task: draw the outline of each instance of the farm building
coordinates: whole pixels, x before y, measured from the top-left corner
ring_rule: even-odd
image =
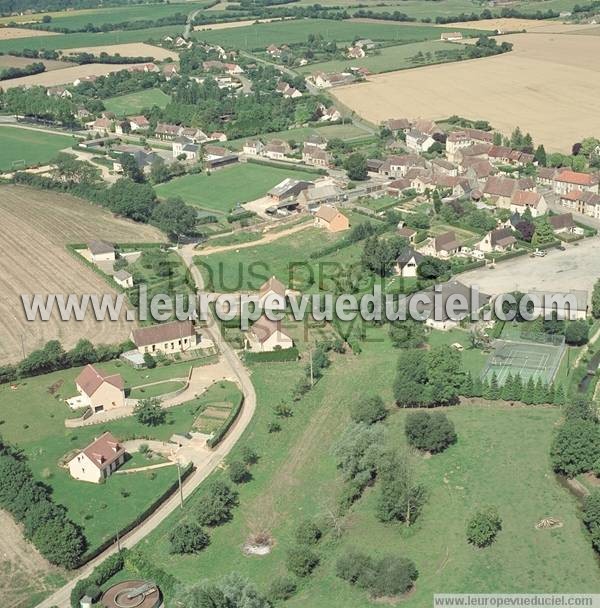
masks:
[[[118,270],[113,276],[114,281],[119,285],[124,288],[128,288],[133,287],[133,275],[125,270]]]
[[[101,240],[95,240],[89,242],[87,246],[93,262],[114,261],[116,257],[115,247],[111,244]]]
[[[110,432],[106,432],[74,456],[67,464],[71,476],[77,480],[86,481],[93,483],[100,483],[107,478],[120,466],[124,463],[126,453],[124,448],[113,436]]]
[[[335,208],[328,205],[321,205],[321,206],[315,215],[315,226],[325,228],[331,232],[338,232],[349,229],[350,227],[349,219],[343,214]]]

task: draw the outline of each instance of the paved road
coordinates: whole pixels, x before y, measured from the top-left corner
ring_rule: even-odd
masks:
[[[198,465],[194,473],[188,478],[183,487],[184,500],[189,497],[226,457],[242,435],[252,418],[256,408],[256,394],[248,372],[231,347],[223,340],[218,324],[212,316],[208,320],[208,326],[205,331],[221,351],[224,361],[228,364],[232,374],[238,381],[244,396],[243,408],[231,429],[221,443],[211,452],[206,461]],[[130,548],[134,546],[159,526],[165,519],[180,507],[180,495],[177,493],[164,503],[146,520],[121,540],[121,547]],[[76,576],[67,584],[39,604],[36,608],[52,608],[56,606],[63,608],[69,606],[70,593],[77,581],[88,576],[95,567],[110,555],[116,552],[117,547],[113,546],[77,572]],[[185,263],[190,269],[198,290],[201,291],[204,287],[201,272],[193,265],[193,257],[197,255],[192,246],[186,246],[178,251]]]

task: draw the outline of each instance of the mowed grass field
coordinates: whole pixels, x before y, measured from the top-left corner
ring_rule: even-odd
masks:
[[[5,126],[0,126],[0,171],[7,171],[28,166],[47,163],[62,149],[70,147],[73,143],[73,138],[67,135],[59,135],[36,130]],[[25,161],[22,163],[14,164],[15,161]]]
[[[305,42],[309,34],[320,34],[327,40],[332,40],[342,43],[361,38],[369,38],[375,41],[395,41],[405,43],[439,39],[442,31],[455,31],[456,28],[441,29],[434,26],[419,24],[404,24],[396,22],[382,23],[377,22],[339,21],[320,19],[302,19],[258,24],[249,26],[222,30],[194,32],[193,38],[228,47],[246,49],[264,49],[271,44],[276,44]]]
[[[391,553],[413,558],[420,572],[415,591],[401,604],[418,608],[432,605],[432,595],[437,592],[599,592],[600,586],[595,555],[580,525],[576,500],[555,481],[548,458],[549,443],[560,412],[556,409],[466,405],[444,410],[456,426],[459,442],[443,453],[421,461],[418,474],[429,495],[420,520],[408,530],[401,524],[381,524],[374,515],[378,486],[368,490],[342,521],[343,533],[339,541],[327,535],[315,549],[322,560],[312,577],[299,582],[299,593],[285,604],[295,607],[316,606],[359,608],[372,605],[365,593],[334,576],[336,559],[346,547],[354,547],[376,556]],[[325,522],[328,510],[335,507],[343,486],[331,451],[349,421],[348,404],[366,392],[379,392],[389,407],[386,444],[404,446],[404,422],[407,413],[393,406],[391,390],[398,351],[392,348],[385,329],[369,329],[362,354],[338,357],[313,390],[293,406],[294,416],[283,421],[281,433],[267,433],[272,408],[282,401],[287,403],[294,384],[302,373],[301,367],[291,363],[252,365],[252,375],[260,406],[247,431],[230,456],[237,459],[243,446],[252,446],[261,458],[252,469],[253,481],[238,487],[241,502],[231,522],[211,531],[211,545],[198,556],[169,555],[168,532],[183,519],[193,522],[194,496],[183,513],[172,516],[140,545],[145,553],[182,581],[193,584],[201,571],[203,577],[213,581],[234,569],[253,581],[265,592],[275,577],[286,574],[285,561],[287,550],[294,545],[294,529],[306,517]],[[495,504],[504,522],[494,546],[478,551],[465,542],[465,525],[475,509]],[[240,549],[250,534],[265,529],[276,541],[270,556],[244,557]],[[536,531],[535,523],[549,514],[562,520],[564,527],[554,531]],[[226,471],[213,474],[226,479]]]
[[[16,186],[0,186],[0,240],[5,247],[0,262],[0,365],[21,359],[23,350],[27,354],[53,339],[59,339],[65,348],[71,348],[79,338],[86,337],[97,343],[116,343],[128,337],[132,324],[125,321],[123,310],[118,321],[96,322],[89,313],[83,321],[62,322],[55,311],[48,322],[39,320],[30,322],[26,319],[20,295],[40,292],[50,294],[117,294],[103,279],[67,251],[66,244],[86,242],[93,239],[103,239],[113,242],[162,242],[166,239],[158,229],[114,217],[104,209],[68,195]]]
[[[173,196],[180,196],[188,203],[209,211],[225,214],[229,213],[236,204],[255,200],[265,195],[267,191],[285,179],[290,178],[309,181],[319,177],[313,173],[252,163],[243,163],[216,171],[210,174],[205,174],[188,175],[157,186],[156,191],[161,198],[167,198]]]
[[[170,101],[170,96],[164,93],[160,89],[152,88],[116,97],[109,98],[103,101],[106,110],[113,112],[118,116],[130,115],[140,111],[145,108],[151,108],[155,105],[163,109]]]
[[[487,120],[499,131],[508,134],[517,126],[531,133],[535,142],[553,151],[569,152],[574,142],[600,131],[600,116],[597,111],[599,64],[595,59],[600,52],[600,36],[531,33],[503,36],[497,40],[514,43],[513,52],[494,57],[401,71],[370,77],[368,82],[337,89],[331,92],[344,104],[368,120],[378,123],[393,116],[420,116],[431,119],[443,119],[453,114]],[[473,96],[473,82],[477,82],[477,94]],[[577,100],[577,112],[573,111],[573,99]],[[560,81],[555,79],[556,72],[563,74]],[[564,95],[565,89],[570,91],[569,97]]]

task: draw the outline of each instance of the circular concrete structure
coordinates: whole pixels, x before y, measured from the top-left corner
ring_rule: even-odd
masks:
[[[141,580],[129,580],[117,584],[107,590],[102,596],[101,601],[101,605],[106,608],[158,608],[161,604],[161,598],[159,588],[153,583]]]

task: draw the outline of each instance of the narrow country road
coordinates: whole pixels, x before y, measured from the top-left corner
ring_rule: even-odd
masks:
[[[219,325],[210,313],[205,330],[203,330],[219,349],[233,376],[237,379],[244,396],[244,404],[237,419],[224,439],[212,452],[207,460],[199,466],[183,485],[184,500],[188,498],[225,458],[243,434],[254,414],[256,407],[256,394],[248,372],[232,348],[223,340]],[[164,503],[148,518],[128,534],[121,539],[121,548],[132,548],[160,525],[167,517],[180,508],[180,495],[176,493]],[[70,605],[70,594],[77,581],[90,575],[95,566],[118,550],[114,545],[78,571],[73,579],[45,600],[38,604],[36,608],[51,608],[56,607],[65,608]],[[198,292],[204,288],[202,276],[198,268],[193,264],[193,257],[198,254],[189,244],[178,251],[193,276]]]

